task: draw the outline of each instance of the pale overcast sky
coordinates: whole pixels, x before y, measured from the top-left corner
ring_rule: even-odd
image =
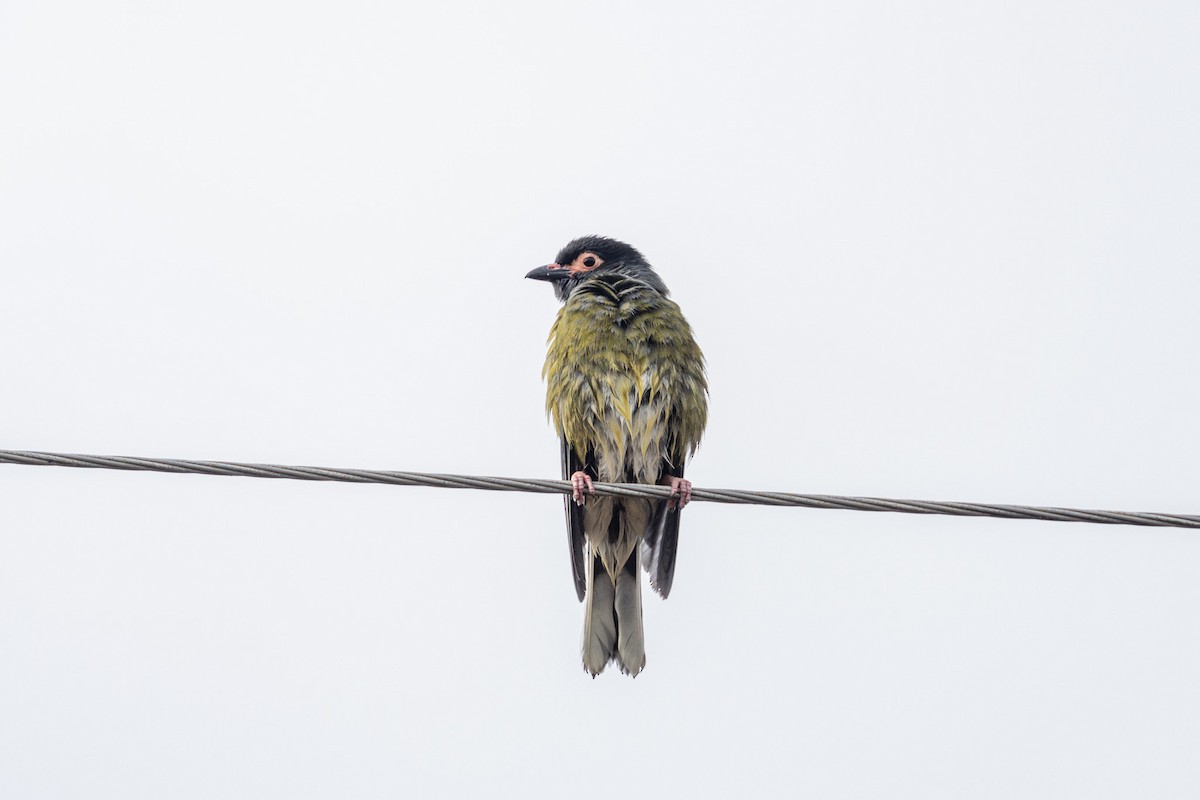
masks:
[[[556,304],[548,287],[522,278],[574,236],[601,232],[639,246],[673,290],[709,359],[712,422],[688,475],[701,486],[1200,513],[1197,222],[1200,218],[1200,6],[1194,2],[490,3],[75,2],[0,1],[0,448],[558,477],[558,445],[544,417],[540,363]],[[0,796],[7,798],[323,798],[444,797],[1197,798],[1200,784],[1200,533],[1185,531],[694,504],[687,510],[671,600],[646,595],[647,669],[634,681],[612,670],[591,681],[578,661],[582,610],[573,593],[558,497],[0,466]]]

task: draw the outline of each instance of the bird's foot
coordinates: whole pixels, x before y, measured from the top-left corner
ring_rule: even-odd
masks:
[[[594,489],[591,477],[586,473],[582,471],[577,471],[571,475],[570,480],[572,487],[572,496],[577,505],[584,505],[587,494],[594,494]]]
[[[660,482],[664,485],[670,486],[672,494],[672,498],[669,502],[669,508],[680,510],[688,504],[692,498],[692,483],[685,479],[672,476],[667,476]]]

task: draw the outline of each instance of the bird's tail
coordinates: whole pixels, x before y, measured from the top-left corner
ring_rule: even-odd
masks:
[[[593,677],[601,672],[613,656],[617,638],[614,604],[615,600],[615,588],[597,555],[591,554],[587,554],[586,578],[585,615],[581,648],[584,667]]]
[[[646,664],[644,641],[643,614],[639,568],[640,555],[639,548],[635,547],[617,578],[615,594],[615,611],[618,623],[617,660],[623,673],[636,676]]]
[[[598,556],[591,556],[587,577],[582,653],[584,667],[593,677],[601,672],[610,661],[616,660],[622,672],[635,677],[645,665],[645,657],[640,579],[638,572],[639,552],[635,547],[614,583]]]

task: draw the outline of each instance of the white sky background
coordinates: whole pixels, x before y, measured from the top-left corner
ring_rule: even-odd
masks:
[[[539,373],[555,303],[548,286],[522,280],[574,236],[599,232],[631,241],[659,268],[706,350],[712,386],[711,426],[689,473],[696,485],[1200,513],[1197,222],[1200,218],[1200,8],[1194,2],[707,4],[80,3],[4,1],[0,6],[0,448],[558,477],[558,445],[545,420]],[[1187,531],[696,505],[687,510],[673,597],[646,599],[648,667],[638,679],[583,673],[560,503],[557,497],[0,466],[0,796],[15,798],[395,797],[514,793],[534,797],[810,795],[826,798],[1194,798],[1200,791],[1200,535]]]

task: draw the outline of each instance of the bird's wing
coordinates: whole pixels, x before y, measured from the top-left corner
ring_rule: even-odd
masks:
[[[582,602],[586,596],[585,549],[585,539],[583,521],[583,507],[577,505],[569,495],[564,495],[564,503],[568,534],[568,539],[574,583],[578,598]],[[569,481],[572,474],[585,468],[566,439],[561,439],[562,469],[563,479]]]
[[[669,500],[659,501],[650,527],[644,540],[643,561],[649,576],[651,587],[665,599],[669,594],[672,586],[676,560],[681,510],[677,508],[671,508]],[[682,457],[676,467],[667,474],[682,478],[684,474]]]

